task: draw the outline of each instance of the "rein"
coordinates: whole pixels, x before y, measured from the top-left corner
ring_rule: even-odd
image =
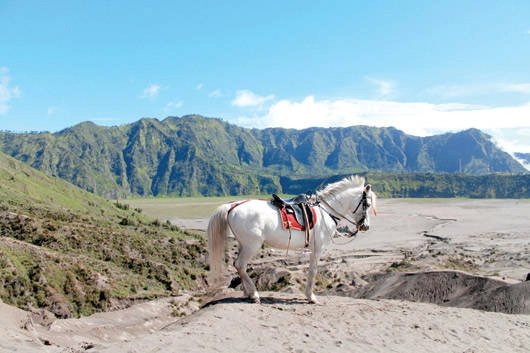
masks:
[[[355,221],[353,221],[346,216],[335,210],[328,202],[323,199],[319,199],[318,202],[319,204],[322,203],[334,213],[337,215],[330,214],[332,213],[325,211],[331,216],[333,220],[337,223],[337,219],[343,219],[347,221],[356,227],[356,229],[354,233],[352,233],[352,237],[356,235],[357,234],[359,230],[358,223]],[[363,205],[363,209],[365,209],[367,200],[367,197],[366,192],[363,191],[363,194],[361,199],[353,212],[354,215],[358,210],[361,205]]]

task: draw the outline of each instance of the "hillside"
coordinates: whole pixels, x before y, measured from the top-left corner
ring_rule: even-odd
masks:
[[[355,126],[344,128],[311,128],[299,130],[276,128],[262,129],[246,129],[218,120],[195,115],[180,118],[170,117],[162,121],[154,119],[143,119],[131,124],[114,127],[104,127],[88,122],[54,133],[17,134],[6,132],[0,133],[0,150],[50,175],[58,176],[84,189],[109,198],[117,198],[129,195],[173,195],[178,196],[255,194],[277,192],[286,186],[280,183],[280,176],[288,176],[295,179],[309,176],[316,177],[364,172],[433,173],[459,173],[473,175],[483,175],[491,173],[523,173],[527,172],[515,159],[495,146],[489,136],[475,129],[423,138],[409,135],[392,127],[382,128]]]
[[[182,289],[193,289],[203,285],[202,275],[204,268],[204,245],[200,237],[180,231],[175,227],[144,217],[139,210],[131,210],[125,205],[109,201],[80,189],[58,178],[44,174],[0,152],[0,298],[3,302],[23,308],[40,308],[48,310],[58,317],[72,317],[119,307],[135,301],[176,293]]]
[[[361,173],[377,192],[379,196],[396,198],[405,197],[420,198],[424,197],[437,198],[465,197],[470,198],[530,198],[530,174],[516,174],[512,175],[499,173],[482,175],[468,175],[456,173]],[[288,194],[297,194],[320,189],[324,184],[340,180],[348,175],[335,175],[331,177],[317,178],[300,178],[282,177],[280,181],[283,191]]]

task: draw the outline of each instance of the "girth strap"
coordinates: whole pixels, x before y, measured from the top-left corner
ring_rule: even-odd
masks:
[[[310,226],[307,211],[307,207],[304,206],[306,205],[302,205],[301,209],[302,207],[304,217],[305,231],[306,238],[305,239],[305,245],[306,249],[309,245],[310,237]]]

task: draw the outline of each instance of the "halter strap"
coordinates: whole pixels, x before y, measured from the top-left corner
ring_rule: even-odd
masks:
[[[344,219],[352,224],[356,227],[356,230],[355,235],[359,230],[358,223],[355,221],[353,221],[346,216],[335,210],[328,202],[323,199],[318,199],[318,203],[322,203],[333,212],[337,215],[330,214],[332,213],[325,211],[330,215],[337,225],[337,220],[342,219],[340,218]],[[363,191],[362,197],[358,204],[353,212],[354,215],[358,210],[361,205],[363,205],[363,209],[366,209],[367,205],[367,195],[366,191]]]
[[[363,191],[363,193],[362,197],[357,206],[353,212],[354,215],[362,204],[363,204],[363,209],[366,209],[367,207],[367,196],[366,191]]]
[[[351,223],[352,224],[357,227],[357,223],[354,221],[353,221],[344,215],[337,211],[326,201],[322,199],[321,199],[317,202],[322,203],[334,213],[337,215],[333,215],[332,213],[325,210],[332,218],[335,222],[336,224],[337,222],[336,218],[337,219],[344,219]]]

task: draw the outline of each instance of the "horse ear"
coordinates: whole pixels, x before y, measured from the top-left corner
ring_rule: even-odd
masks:
[[[374,192],[372,192],[371,191],[370,196],[372,203],[372,209],[374,216],[377,216],[376,205],[376,204],[375,200],[376,196]],[[367,184],[365,187],[365,192],[368,194],[371,190],[371,184]]]

